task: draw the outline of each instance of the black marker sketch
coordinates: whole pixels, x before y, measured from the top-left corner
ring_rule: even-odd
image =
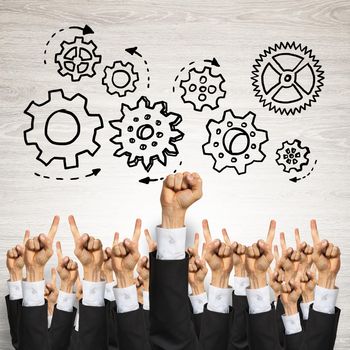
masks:
[[[75,82],[79,81],[83,76],[92,77],[96,74],[95,65],[101,62],[102,56],[96,54],[97,47],[92,40],[88,41],[84,41],[84,37],[75,37],[72,42],[63,41],[61,44],[61,51],[55,55],[55,61],[59,66],[58,73],[62,76],[70,76],[71,80]]]
[[[129,54],[133,56],[134,54],[139,57],[142,58],[143,62],[144,63],[147,74],[147,88],[150,88],[150,71],[149,66],[147,60],[143,58],[143,56],[140,52],[136,51],[139,49],[136,47],[131,47],[133,48],[128,48],[124,50],[129,53]]]
[[[36,172],[34,174],[35,176],[44,178],[45,179],[51,179],[60,181],[65,180],[72,180],[70,181],[78,180],[84,178],[88,178],[93,176],[97,176],[100,173],[101,169],[99,168],[94,168],[96,169],[92,169],[90,173],[83,176],[75,177],[69,177],[65,178],[61,177],[52,177],[40,174]]]
[[[289,179],[289,181],[296,183],[301,180],[306,178],[311,175],[311,174],[314,170],[315,165],[317,164],[317,160],[315,160],[314,165],[309,172],[305,175],[301,177],[294,177]]]
[[[48,47],[51,41],[57,34],[67,30],[66,28],[62,28],[52,34],[50,38],[46,43],[45,45],[44,56],[44,64],[47,64],[46,57]],[[83,35],[92,34],[94,34],[94,31],[87,25],[83,26],[85,27],[73,26],[72,26],[67,29],[76,29],[81,30]]]
[[[259,97],[259,101],[271,111],[287,115],[292,114],[299,113],[309,107],[315,102],[323,85],[324,73],[319,62],[312,53],[311,49],[296,44],[287,42],[278,44],[265,50],[256,60],[256,64],[253,66],[252,77],[255,96]]]
[[[156,178],[150,178],[149,176],[144,178],[143,178],[138,181],[141,183],[146,184],[150,184],[151,182],[155,182],[164,180],[164,177]],[[173,172],[174,174],[177,173],[177,169],[176,168]],[[182,160],[179,164],[180,167],[182,164]]]
[[[278,157],[276,159],[276,164],[283,166],[283,171],[288,173],[292,170],[298,172],[302,171],[303,167],[309,165],[309,160],[308,156],[310,153],[310,149],[306,146],[302,146],[301,141],[296,139],[290,142],[288,141],[283,141],[281,148],[277,149],[276,153]]]
[[[181,123],[182,119],[181,115],[168,111],[167,103],[163,101],[156,102],[152,106],[148,99],[143,96],[138,101],[135,108],[123,103],[121,109],[122,116],[119,120],[110,121],[110,125],[117,130],[117,134],[109,140],[118,146],[114,154],[117,157],[128,156],[127,163],[129,167],[134,167],[140,162],[148,173],[156,160],[166,167],[167,161],[167,156],[177,156],[179,152],[175,143],[183,139],[184,134],[176,127]]]
[[[27,145],[35,145],[40,154],[35,158],[47,166],[55,159],[63,160],[64,168],[67,169],[79,167],[79,156],[84,153],[94,156],[101,146],[96,140],[97,131],[103,127],[103,120],[99,114],[90,114],[87,108],[88,99],[79,93],[70,98],[66,97],[62,89],[57,90],[52,90],[48,92],[48,100],[40,104],[32,101],[25,110],[24,113],[31,117],[31,124],[30,128],[24,131],[24,140]],[[60,139],[51,136],[52,128],[51,124],[57,122],[63,122],[69,134]],[[86,139],[90,139],[87,145]]]
[[[186,78],[181,79],[179,85],[183,91],[181,98],[184,103],[190,103],[196,111],[203,111],[204,107],[207,107],[212,110],[219,107],[218,101],[226,96],[226,92],[222,86],[225,80],[222,74],[215,74],[213,71],[213,67],[221,67],[214,57],[212,60],[204,60],[204,66],[197,68],[195,62],[190,62],[188,70],[188,74]],[[180,74],[175,79],[175,83],[179,80],[179,76],[187,69],[184,67],[180,70]],[[175,92],[175,85],[173,86],[173,92]]]
[[[249,111],[245,116],[241,117],[235,115],[232,110],[226,110],[221,120],[217,121],[213,119],[209,120],[206,126],[209,136],[208,142],[202,146],[203,154],[212,156],[214,162],[213,169],[220,173],[226,168],[234,168],[238,175],[245,174],[249,165],[255,162],[262,162],[266,156],[262,151],[262,145],[269,140],[267,131],[259,129],[255,126],[255,119],[256,115]]]
[[[134,66],[131,62],[124,63],[121,61],[115,61],[112,66],[106,66],[104,70],[104,76],[102,80],[102,84],[106,86],[108,94],[116,94],[120,97],[124,97],[129,92],[134,92],[136,89],[136,83],[139,79],[139,74],[134,70]]]

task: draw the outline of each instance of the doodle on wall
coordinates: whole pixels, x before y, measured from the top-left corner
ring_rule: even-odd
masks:
[[[218,121],[213,119],[209,120],[206,127],[209,135],[208,142],[202,146],[203,154],[211,156],[214,160],[213,169],[220,173],[226,168],[234,168],[238,175],[245,174],[249,165],[255,162],[262,162],[266,156],[262,151],[262,145],[269,140],[267,131],[259,129],[255,126],[255,114],[251,112],[242,117],[236,116],[232,110],[225,110],[222,120]]]
[[[309,147],[302,145],[302,141],[296,139],[292,141],[284,141],[281,146],[281,147],[277,149],[276,154],[277,155],[276,162],[279,166],[283,167],[283,172],[289,173],[294,172],[300,173],[305,170],[305,168],[310,164],[309,156],[311,152]],[[306,175],[301,175],[297,177],[290,178],[289,180],[293,182],[297,182],[311,175],[314,170],[315,165],[317,164],[317,160],[315,160],[314,164],[310,170]]]
[[[161,181],[165,179],[165,177],[164,176],[159,178],[152,178],[148,176],[146,177],[145,177],[139,180],[140,183],[147,184],[147,185],[153,182]],[[176,168],[173,172],[174,174],[177,173],[178,170]],[[182,164],[182,161],[180,161],[179,166],[179,168]]]
[[[110,121],[110,125],[117,130],[117,134],[109,140],[119,147],[115,151],[114,156],[120,157],[124,156],[128,157],[127,161],[128,167],[133,167],[141,163],[144,168],[147,172],[151,169],[155,161],[157,161],[166,167],[168,156],[177,156],[179,152],[175,143],[183,139],[184,133],[176,127],[181,123],[182,119],[181,115],[168,111],[167,103],[163,101],[156,102],[152,105],[147,98],[143,96],[138,101],[135,108],[123,103],[121,109],[122,116],[119,120]]]
[[[124,50],[132,56],[134,56],[134,55],[141,58],[145,67],[145,68],[147,75],[146,79],[147,83],[147,89],[151,88],[150,87],[150,71],[148,62],[138,50],[138,47],[130,47],[132,48],[128,48]]]
[[[260,102],[274,112],[288,115],[298,113],[310,106],[315,102],[323,85],[324,73],[321,66],[310,49],[299,44],[291,43],[278,43],[274,47],[270,47],[261,54],[253,67],[252,77],[255,94],[259,99]]]
[[[219,100],[226,96],[226,92],[223,87],[225,80],[221,73],[214,72],[214,67],[220,67],[220,66],[215,58],[211,60],[205,60],[201,63],[191,62],[186,70],[186,66],[180,70],[180,74],[175,78],[175,83],[179,82],[179,86],[183,91],[181,98],[183,102],[191,104],[195,111],[202,111],[206,107],[213,110],[219,107]],[[185,72],[187,73],[187,77],[180,78]],[[175,84],[172,91],[175,92]]]
[[[136,91],[136,83],[139,79],[139,73],[135,72],[134,65],[129,62],[125,63],[121,61],[115,61],[112,66],[106,66],[104,70],[104,76],[102,82],[102,84],[106,86],[107,92],[112,95],[112,94],[116,94],[120,97],[124,97],[127,93]]]
[[[31,127],[24,131],[24,140],[27,145],[35,145],[39,153],[37,159],[47,167],[55,158],[63,161],[64,167],[66,169],[79,167],[79,156],[84,153],[94,156],[101,146],[96,140],[97,131],[103,127],[103,122],[100,114],[90,114],[87,108],[88,99],[79,93],[70,98],[65,96],[63,90],[52,90],[48,92],[48,100],[40,104],[33,101],[29,104],[24,113],[31,117]],[[53,137],[54,125],[58,122],[64,123],[68,132],[58,138],[57,135]],[[89,139],[89,144],[85,141]]]
[[[92,40],[88,41],[84,41],[84,37],[75,37],[72,42],[63,41],[61,44],[61,51],[55,55],[55,63],[57,63],[59,67],[58,72],[63,77],[67,75],[70,76],[71,81],[75,82],[79,81],[83,77],[93,77],[96,73],[95,68],[96,64],[100,63],[102,59],[102,55],[97,55],[96,52],[97,47]]]

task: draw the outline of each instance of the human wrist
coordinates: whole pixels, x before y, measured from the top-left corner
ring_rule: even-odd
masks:
[[[23,279],[23,275],[22,270],[18,271],[10,271],[10,281],[13,282],[19,281]]]
[[[73,292],[74,283],[62,281],[61,280],[60,291],[67,293],[69,293],[69,294]]]
[[[205,290],[204,283],[197,283],[193,284],[190,284],[192,292],[192,295],[199,295],[205,293]]]
[[[44,267],[27,267],[26,272],[26,280],[29,282],[35,282],[40,281],[44,279]]]
[[[327,273],[320,273],[317,282],[318,286],[328,289],[335,289],[336,275],[337,274]]]
[[[266,274],[264,273],[258,273],[254,274],[251,274],[249,277],[250,285],[250,289],[257,289],[266,287],[267,283]]]
[[[163,206],[162,211],[162,222],[161,227],[164,228],[170,229],[171,228],[177,228],[184,227],[185,225],[185,220],[186,210],[184,209],[164,208]]]
[[[114,278],[113,273],[112,271],[107,271],[109,272],[104,272],[105,279],[107,283],[109,283],[113,282]]]
[[[54,312],[54,310],[55,304],[54,304],[50,302],[48,302],[48,316],[52,316]]]
[[[247,277],[247,273],[246,270],[243,265],[241,266],[237,265],[239,266],[235,266],[234,271],[236,277]]]
[[[212,273],[211,285],[218,288],[228,288],[229,286],[229,274],[227,273],[214,273],[216,272]]]
[[[91,268],[89,267],[84,267],[84,280],[91,282],[100,282],[101,280],[101,269],[98,267]]]
[[[305,292],[307,293],[302,293],[302,299],[303,303],[309,303],[314,301],[314,293],[313,291],[309,293]]]
[[[298,309],[297,304],[293,303],[287,304],[282,306],[284,306],[285,315],[290,316],[298,313]]]
[[[147,292],[149,291],[149,281],[147,280],[146,282],[144,279],[143,284],[143,290]]]
[[[133,273],[132,271],[128,271],[126,272],[118,272],[117,277],[117,287],[120,288],[126,288],[134,284],[135,284],[134,279]]]

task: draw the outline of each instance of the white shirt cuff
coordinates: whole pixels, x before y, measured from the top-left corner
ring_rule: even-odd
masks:
[[[208,302],[208,298],[206,293],[201,293],[203,294],[195,295],[191,295],[189,296],[191,303],[193,311],[193,314],[198,314],[203,313],[205,304],[209,303]]]
[[[338,294],[339,290],[338,288],[334,289],[328,289],[320,287],[316,285],[315,290],[315,299],[314,303],[313,308],[315,311],[329,314],[334,314],[335,312],[335,308]]]
[[[52,315],[48,315],[48,329],[52,328],[51,327],[53,316]]]
[[[157,259],[164,260],[181,260],[185,258],[186,242],[186,227],[173,229],[168,229],[162,228],[158,226],[156,231],[157,233]]]
[[[117,306],[117,312],[120,313],[124,313],[134,311],[138,309],[139,309],[138,299],[137,294],[137,289],[135,284],[125,288],[115,288],[113,289]]]
[[[247,277],[238,277],[234,276],[234,294],[238,296],[246,296],[246,290],[249,286],[249,278]]]
[[[143,291],[143,309],[146,310],[150,310],[149,297],[149,292],[147,291]]]
[[[84,280],[82,281],[83,291],[83,299],[82,301],[83,305],[88,306],[101,307],[105,306],[104,298],[105,290],[105,285],[106,285],[105,281],[97,282],[92,282]]]
[[[41,306],[45,304],[44,294],[45,290],[45,282],[43,279],[42,281],[32,282],[22,281],[23,299],[23,306],[28,307]]]
[[[262,288],[256,289],[247,289],[247,296],[249,307],[249,313],[252,314],[267,312],[271,310],[270,295],[270,288],[271,287],[267,286]]]
[[[22,285],[22,281],[20,280],[18,281],[13,282],[9,281],[7,282],[8,286],[9,294],[9,299],[12,300],[18,300],[23,299]]]
[[[76,298],[76,295],[73,293],[68,293],[61,291],[59,291],[56,308],[59,310],[67,312],[73,312],[73,309]]]
[[[75,320],[74,323],[74,327],[75,331],[79,332],[79,310],[76,314]]]
[[[114,281],[113,282],[107,283],[105,289],[105,296],[104,296],[106,300],[111,301],[115,301],[115,297],[114,294],[113,289],[116,284]]]
[[[286,315],[282,315],[282,319],[284,326],[286,335],[290,335],[298,333],[302,331],[302,330],[299,313],[296,314],[288,316]]]
[[[209,284],[208,295],[208,302],[207,309],[214,312],[223,313],[229,313],[229,308],[232,298],[232,288],[218,288],[214,286],[210,285]]]
[[[309,316],[309,313],[310,307],[313,303],[313,301],[305,303],[300,303],[300,307],[303,315],[303,320],[308,320]]]

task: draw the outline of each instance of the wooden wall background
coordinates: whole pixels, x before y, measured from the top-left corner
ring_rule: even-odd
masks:
[[[350,267],[349,221],[350,145],[350,3],[346,0],[255,1],[240,0],[106,1],[66,1],[5,1],[0,1],[0,95],[1,99],[0,142],[1,193],[0,248],[0,294],[5,297],[7,273],[4,259],[6,250],[18,242],[27,226],[34,233],[46,232],[54,213],[61,214],[62,222],[58,235],[67,254],[72,254],[72,242],[66,219],[68,214],[74,213],[82,231],[94,232],[108,245],[116,228],[124,235],[130,234],[135,216],[142,216],[145,226],[152,227],[159,221],[158,193],[160,186],[158,182],[148,186],[137,182],[146,175],[140,167],[129,169],[124,160],[112,157],[114,147],[108,140],[113,132],[106,122],[119,116],[120,99],[107,94],[101,86],[102,68],[95,77],[74,84],[58,75],[52,58],[60,43],[59,37],[49,46],[47,66],[43,64],[44,45],[54,31],[74,25],[89,24],[95,32],[93,36],[105,64],[125,57],[125,47],[137,46],[149,63],[151,71],[151,90],[137,91],[153,99],[169,101],[169,109],[183,115],[182,128],[187,135],[180,145],[180,156],[170,160],[168,168],[154,167],[151,176],[161,176],[174,170],[197,170],[205,180],[205,197],[192,211],[188,219],[189,231],[199,230],[201,218],[206,217],[212,222],[213,232],[218,235],[222,226],[226,226],[234,239],[249,243],[266,234],[269,218],[275,217],[279,230],[284,230],[293,244],[292,228],[299,227],[305,239],[309,239],[309,219],[318,218],[321,235],[341,246],[343,259],[338,282],[340,290],[338,305],[342,310],[336,349],[347,350],[350,342],[350,291],[349,287]],[[63,88],[68,95],[81,92],[89,98],[89,109],[104,116],[105,126],[98,138],[103,147],[94,158],[83,157],[80,170],[69,174],[87,173],[93,166],[103,169],[98,176],[77,182],[44,180],[33,176],[34,171],[59,176],[63,174],[60,161],[47,169],[35,160],[36,148],[24,146],[23,132],[29,125],[29,118],[22,113],[31,100],[45,101],[48,89]],[[313,107],[296,116],[282,117],[262,107],[253,93],[250,79],[253,62],[265,48],[277,42],[295,40],[311,47],[325,70],[325,85],[318,101]],[[263,163],[252,165],[246,175],[240,176],[229,170],[219,174],[213,171],[211,158],[202,155],[201,146],[206,140],[205,124],[210,117],[220,118],[226,108],[232,108],[239,116],[253,110],[257,115],[257,125],[269,131],[270,141],[265,148],[268,157]],[[226,81],[227,95],[219,110],[196,113],[171,92],[173,80],[180,68],[191,61],[217,57]],[[310,178],[293,184],[275,163],[274,152],[283,140],[299,138],[311,148],[313,159],[319,159],[316,168]],[[3,301],[0,305],[0,349],[11,349],[5,306]],[[184,164],[178,167],[180,159]]]

